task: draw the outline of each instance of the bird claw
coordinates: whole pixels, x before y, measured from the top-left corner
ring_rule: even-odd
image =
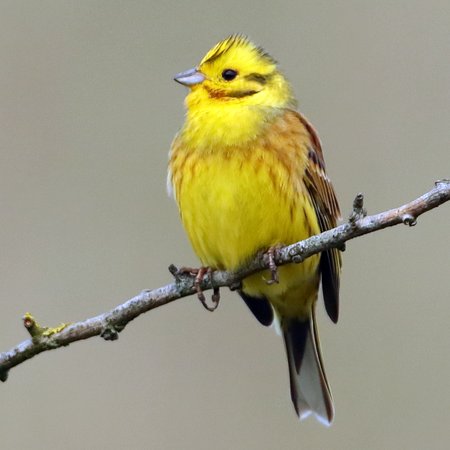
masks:
[[[170,266],[169,270],[174,276],[176,280],[179,280],[180,276],[186,275],[191,276],[195,276],[194,285],[198,298],[204,308],[211,312],[215,310],[218,306],[220,301],[220,294],[219,287],[213,287],[213,293],[211,299],[213,304],[211,306],[207,304],[206,298],[203,291],[201,287],[205,275],[210,275],[214,271],[209,267],[194,268],[188,267],[182,267],[178,269],[174,266]]]
[[[211,312],[215,311],[219,305],[220,297],[220,292],[218,287],[213,287],[213,293],[211,299],[214,304],[210,306],[207,302],[201,286],[203,280],[205,275],[211,275],[212,271],[211,267],[201,267],[200,269],[195,269],[197,273],[195,279],[194,284],[197,294],[198,299],[204,307],[206,309]],[[191,268],[191,273],[193,273],[192,270]]]
[[[176,279],[183,276],[191,276],[189,277],[197,276],[199,272],[203,268],[197,269],[199,268],[194,268],[183,266],[179,268],[173,265],[171,265],[170,267],[169,265],[169,270],[173,275]]]
[[[268,249],[266,253],[268,257],[268,261],[269,269],[271,274],[271,278],[269,280],[265,280],[268,285],[276,284],[280,283],[279,282],[278,268],[275,261],[277,254],[278,250],[278,246],[273,246]]]

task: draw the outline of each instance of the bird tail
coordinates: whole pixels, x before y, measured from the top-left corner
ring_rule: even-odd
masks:
[[[294,407],[301,420],[314,413],[317,419],[326,425],[330,425],[334,415],[334,407],[331,393],[324,369],[321,354],[314,310],[311,317],[304,321],[295,318],[283,319],[282,328],[289,367],[291,396]]]

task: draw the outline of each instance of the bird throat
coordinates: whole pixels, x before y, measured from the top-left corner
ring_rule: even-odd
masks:
[[[205,150],[211,150],[215,148],[233,147],[243,145],[257,138],[268,124],[272,123],[275,118],[283,113],[284,109],[251,105],[244,105],[239,102],[215,102],[206,106],[198,105],[193,109],[188,109],[185,125],[182,131],[183,142],[188,145],[200,150],[200,147]]]

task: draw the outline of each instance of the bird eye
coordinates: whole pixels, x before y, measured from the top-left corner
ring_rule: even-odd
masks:
[[[222,78],[227,81],[231,81],[231,80],[235,79],[238,74],[237,71],[236,71],[232,69],[225,69],[222,73]]]

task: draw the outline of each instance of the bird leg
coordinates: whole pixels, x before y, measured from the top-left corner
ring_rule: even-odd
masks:
[[[211,312],[218,308],[220,298],[220,294],[219,287],[213,287],[213,293],[211,297],[213,303],[212,307],[208,305],[203,291],[201,287],[205,275],[211,275],[213,271],[210,267],[191,268],[187,267],[181,267],[177,272],[177,274],[188,274],[192,276],[195,275],[194,286],[196,290],[198,299],[205,308],[206,309]]]
[[[218,287],[213,287],[213,294],[211,298],[213,302],[212,307],[207,304],[205,296],[201,287],[201,285],[205,275],[211,275],[212,271],[211,267],[201,267],[197,272],[197,274],[195,278],[194,285],[196,289],[198,298],[202,304],[207,310],[211,312],[215,310],[218,306],[220,299],[220,293]]]
[[[277,284],[279,283],[279,279],[278,270],[275,260],[277,255],[276,254],[279,248],[279,246],[273,246],[268,249],[266,253],[268,257],[268,261],[269,269],[271,274],[271,278],[269,280],[265,280],[268,285]]]

